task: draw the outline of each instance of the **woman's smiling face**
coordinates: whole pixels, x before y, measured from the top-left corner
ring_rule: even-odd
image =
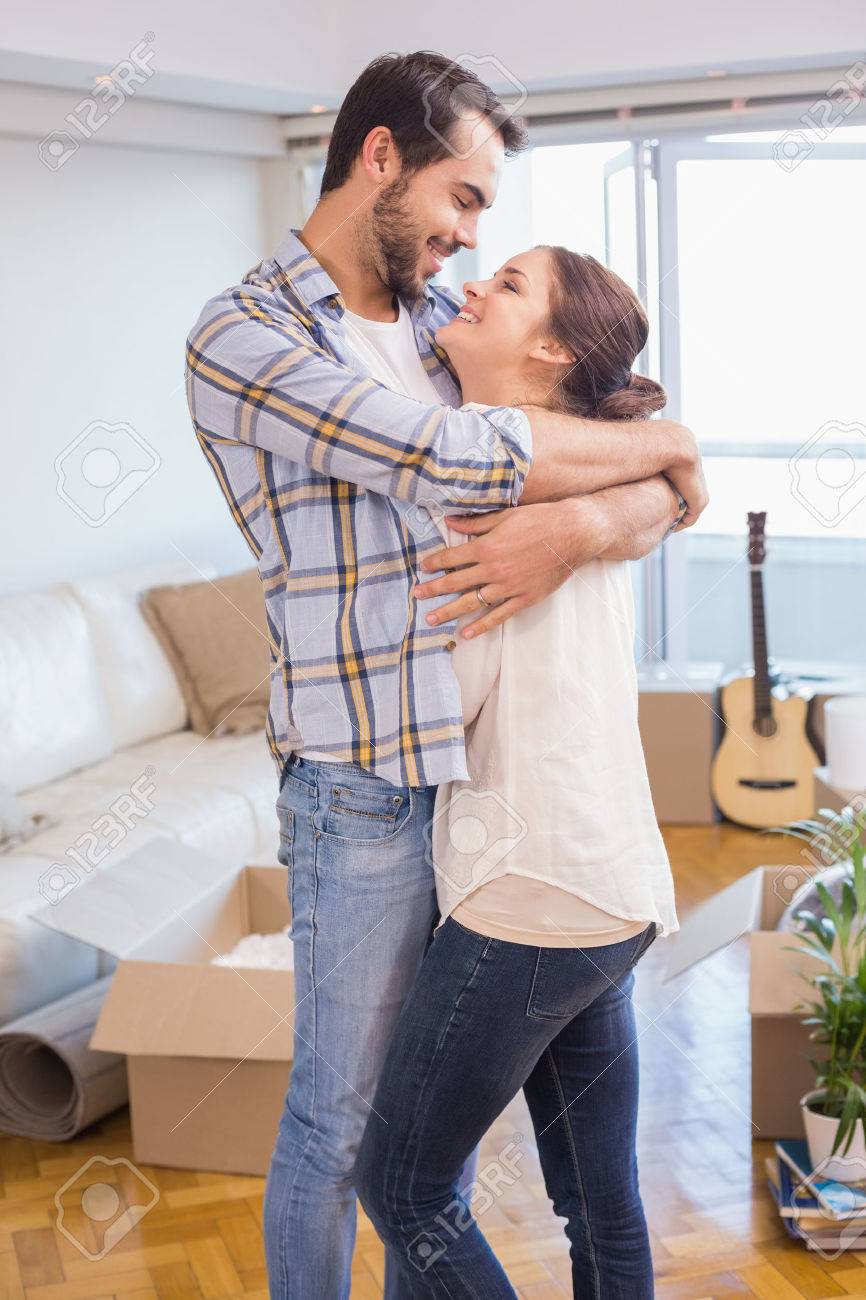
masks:
[[[504,368],[515,374],[527,365],[544,338],[550,307],[551,259],[547,248],[535,248],[510,258],[491,279],[464,283],[465,301],[461,313],[436,331],[436,340],[446,351],[465,388],[471,379],[473,390],[482,376]]]

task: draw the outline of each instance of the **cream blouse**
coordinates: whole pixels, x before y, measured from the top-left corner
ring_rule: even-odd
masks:
[[[545,601],[510,618],[505,624],[469,641],[457,635],[452,664],[461,688],[470,779],[439,785],[430,836],[441,922],[449,916],[480,933],[541,946],[587,946],[617,942],[643,930],[652,920],[664,936],[678,929],[669,861],[655,817],[637,721],[637,678],[634,657],[634,604],[627,562],[597,560],[583,566]],[[470,540],[441,523],[440,532],[450,546]],[[476,617],[474,613],[460,617],[459,630]]]

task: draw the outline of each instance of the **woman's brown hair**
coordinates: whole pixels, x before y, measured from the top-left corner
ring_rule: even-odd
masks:
[[[666,405],[665,389],[651,379],[632,372],[631,366],[646,344],[649,329],[646,313],[636,294],[621,278],[591,256],[578,254],[562,246],[547,246],[552,260],[549,331],[576,359],[564,365],[549,398],[563,412],[588,418],[619,420],[643,418]]]

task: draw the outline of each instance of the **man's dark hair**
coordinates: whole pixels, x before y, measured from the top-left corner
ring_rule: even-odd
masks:
[[[412,174],[449,156],[448,144],[455,125],[468,110],[478,111],[489,119],[502,138],[507,156],[525,149],[528,139],[522,120],[512,117],[491,89],[472,72],[444,56],[432,51],[420,51],[406,55],[388,54],[379,56],[365,68],[344,97],[331,136],[321,188],[322,195],[343,185],[348,179],[354,162],[370,129],[386,125],[391,131],[400,156],[403,174]]]

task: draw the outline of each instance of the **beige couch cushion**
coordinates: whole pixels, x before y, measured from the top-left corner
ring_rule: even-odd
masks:
[[[142,609],[171,662],[185,698],[193,730],[204,735],[251,732],[263,729],[268,711],[270,669],[263,594],[257,571],[253,569],[207,582],[153,588],[142,596]]]

